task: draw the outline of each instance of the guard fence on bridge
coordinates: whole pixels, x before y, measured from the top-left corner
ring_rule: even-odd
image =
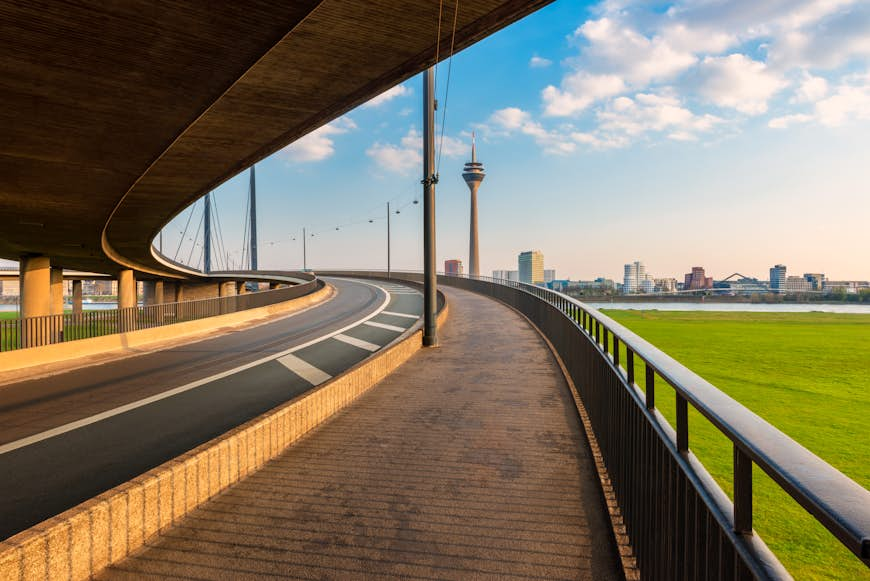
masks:
[[[142,329],[153,328],[261,307],[301,297],[322,287],[324,283],[312,276],[310,281],[292,286],[265,291],[205,299],[114,309],[99,310],[34,317],[0,320],[0,352],[73,341]]]
[[[492,296],[527,316],[551,342],[564,364],[579,393],[601,451],[643,579],[791,579],[788,573],[753,528],[752,466],[758,466],[856,556],[870,566],[870,493],[720,390],[620,324],[595,309],[562,294],[537,286],[485,277],[438,276],[438,283]],[[697,410],[731,441],[733,448],[733,502],[689,448],[688,406]],[[656,407],[657,380],[672,386],[676,401],[676,425],[674,429]],[[393,273],[390,278],[420,282],[421,273]],[[386,279],[383,272],[355,271],[346,275]],[[635,381],[636,367],[644,372],[644,390]]]

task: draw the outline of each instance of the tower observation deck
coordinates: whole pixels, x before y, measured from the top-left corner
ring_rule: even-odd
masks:
[[[474,134],[472,137],[472,154],[471,161],[465,164],[462,176],[468,186],[470,193],[470,224],[469,275],[474,276],[479,276],[478,212],[477,209],[477,192],[479,187],[485,176],[484,165],[476,160],[476,147]]]

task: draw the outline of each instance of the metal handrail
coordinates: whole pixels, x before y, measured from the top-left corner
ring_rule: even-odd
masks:
[[[529,284],[475,276],[478,280],[519,288],[549,302],[569,316],[575,316],[568,307],[574,307],[604,327],[612,337],[626,346],[629,360],[635,355],[664,380],[682,397],[715,426],[784,490],[819,521],[845,546],[870,566],[870,492],[728,395],[641,337],[596,309],[559,292]],[[688,425],[684,414],[677,414],[676,436],[680,452],[688,449]],[[740,486],[751,486],[751,471],[747,471],[749,480],[740,484],[740,476],[735,474],[735,523],[740,521]],[[615,348],[609,353],[606,338],[604,343],[596,342],[604,355],[613,361]],[[628,381],[629,371],[620,368]],[[647,394],[642,392],[643,401],[647,404]],[[584,333],[591,336],[589,329],[584,327]]]
[[[439,283],[458,286],[479,283],[510,288],[546,303],[571,323],[594,348],[671,451],[674,458],[733,544],[748,569],[757,577],[788,578],[788,574],[752,528],[752,464],[758,465],[783,490],[803,507],[866,565],[870,566],[870,492],[747,408],[627,328],[590,306],[556,291],[533,285],[481,276],[440,276]],[[692,406],[732,442],[734,449],[734,498],[733,503],[689,449],[688,405]],[[655,382],[656,374],[673,388],[676,399],[676,426],[672,427],[655,407]],[[635,357],[644,365],[646,376],[645,392],[635,381]],[[350,275],[384,278],[384,273],[376,271],[352,271]],[[391,272],[391,278],[419,277],[418,273]],[[626,362],[620,361],[620,342],[626,347]]]
[[[308,280],[301,284],[266,291],[186,301],[76,313],[70,313],[0,320],[0,352],[23,349],[108,335],[142,329],[158,327],[261,307],[304,296],[322,287],[324,283],[311,273],[259,273],[238,272],[220,274],[228,279],[231,275],[244,280],[252,278],[273,281],[288,281]]]

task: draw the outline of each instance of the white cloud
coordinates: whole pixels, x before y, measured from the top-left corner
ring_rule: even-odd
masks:
[[[668,38],[658,35],[647,37],[631,27],[610,18],[586,21],[574,34],[578,37],[582,37],[589,45],[583,50],[586,65],[600,71],[621,76],[629,83],[635,86],[644,86],[653,81],[668,80],[692,66],[697,60],[691,50],[679,50],[673,47]],[[679,35],[679,29],[674,29],[672,33],[674,39],[679,40],[685,45],[688,41],[688,34]]]
[[[851,119],[864,120],[870,120],[870,83],[862,86],[843,85],[837,88],[836,92],[830,96],[816,103],[815,111],[817,120],[823,125],[831,127],[841,126]]]
[[[546,87],[542,92],[542,98],[545,108],[545,114],[549,116],[570,116],[581,112],[598,100],[620,94],[626,90],[626,85],[619,76],[611,75],[595,75],[580,71],[567,76],[563,80],[561,89],[551,86]]]
[[[399,144],[377,142],[373,144],[366,150],[366,154],[382,169],[392,172],[406,175],[416,170],[422,172],[423,152],[423,135],[413,126],[400,140]],[[441,139],[440,133],[436,133],[435,145],[436,153],[440,152],[443,157],[452,158],[460,157],[470,152],[470,147],[460,140],[446,135]]]
[[[793,97],[792,102],[797,103],[814,103],[824,97],[828,92],[828,84],[825,78],[812,75],[804,71],[802,80]]]
[[[675,96],[644,93],[638,93],[634,98],[622,97],[613,100],[605,109],[598,112],[599,132],[613,134],[621,134],[626,137],[633,138],[648,132],[668,132],[668,137],[677,140],[695,140],[697,133],[708,131],[724,120],[712,115],[697,115],[683,106]]]
[[[731,108],[746,114],[755,115],[766,112],[769,99],[788,84],[779,75],[769,70],[765,64],[751,59],[742,54],[736,53],[723,57],[706,57],[701,64],[698,73],[700,82],[699,93],[710,102],[722,107]]]
[[[410,95],[414,92],[412,89],[402,84],[393,87],[384,92],[365,103],[362,107],[369,108],[378,107],[396,98]]]
[[[530,136],[543,148],[544,152],[548,154],[563,155],[571,153],[576,149],[576,144],[567,136],[557,131],[548,131],[538,122],[534,121],[529,113],[518,108],[510,107],[493,112],[488,122],[507,134],[515,132]]]
[[[335,151],[332,136],[343,134],[357,128],[356,123],[350,118],[345,116],[337,119],[304,136],[286,147],[279,154],[281,158],[296,163],[305,163],[322,161],[332,156]]]
[[[546,68],[552,65],[552,61],[548,59],[536,55],[531,57],[529,64],[530,68]]]
[[[813,115],[803,114],[792,114],[778,117],[771,119],[768,123],[768,127],[776,129],[785,129],[796,124],[803,124],[809,122],[813,119]]]

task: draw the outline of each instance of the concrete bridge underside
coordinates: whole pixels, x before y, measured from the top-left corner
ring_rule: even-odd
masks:
[[[150,243],[164,224],[193,201],[240,171],[434,63],[440,3],[430,0],[320,0],[195,3],[175,1],[125,0],[108,3],[37,3],[0,1],[0,127],[0,214],[4,219],[0,239],[0,257],[44,256],[56,267],[110,273],[132,268],[136,277],[177,277],[179,272],[152,256]],[[461,4],[457,22],[456,49],[461,49],[544,5],[552,0],[478,0]],[[444,2],[440,58],[446,57],[450,46],[453,3]]]

